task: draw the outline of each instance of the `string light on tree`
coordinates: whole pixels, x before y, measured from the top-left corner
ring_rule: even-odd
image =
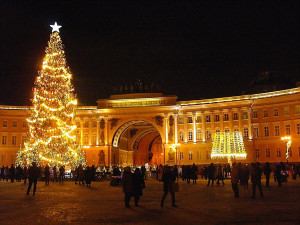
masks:
[[[73,93],[74,89],[71,83],[72,75],[66,61],[64,53],[64,49],[59,32],[60,27],[55,21],[55,25],[51,25],[52,31],[48,45],[45,50],[46,54],[43,60],[42,68],[35,80],[33,91],[32,107],[31,114],[27,119],[29,127],[28,139],[18,153],[16,163],[21,165],[28,164],[35,162],[39,164],[43,164],[47,163],[51,165],[68,165],[75,166],[79,164],[85,165],[85,156],[76,142],[76,134],[75,115],[77,103],[76,97]]]

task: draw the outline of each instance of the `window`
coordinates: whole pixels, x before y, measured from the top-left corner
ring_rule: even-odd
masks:
[[[97,126],[97,122],[93,122],[93,128],[96,128]]]
[[[201,135],[202,135],[200,127],[198,130],[197,128],[196,138],[197,140],[201,140]]]
[[[193,118],[192,117],[188,117],[188,123],[193,123]]]
[[[179,124],[183,124],[184,123],[183,120],[184,122],[183,117],[179,117]]]
[[[259,128],[258,127],[254,127],[254,136],[255,138],[259,137]]]
[[[198,123],[202,122],[201,121],[201,116],[197,116],[196,121]]]
[[[26,136],[22,136],[22,146],[26,141],[27,137]]]
[[[265,136],[269,136],[269,127],[264,127],[264,132]]]
[[[24,128],[28,127],[27,126],[27,122],[25,121],[23,121],[22,126]]]
[[[244,129],[244,138],[248,138],[249,137],[248,132],[248,128],[246,126]]]
[[[2,165],[6,163],[6,155],[2,155],[1,159],[2,163]]]
[[[300,134],[300,124],[297,124],[297,134]]]
[[[179,139],[180,141],[184,141],[184,133],[181,129],[179,132]]]
[[[220,120],[220,119],[219,115],[215,115],[215,122],[219,122]]]
[[[238,120],[238,113],[234,113],[233,115],[233,119],[236,120]]]
[[[7,143],[7,136],[2,136],[2,145],[6,145]]]
[[[218,127],[215,132],[217,133],[221,131],[220,130]]]
[[[201,160],[201,151],[199,149],[197,152],[197,160]]]
[[[290,133],[290,125],[288,125],[290,124],[286,125],[286,135],[290,135],[291,131]]]
[[[224,131],[225,132],[229,132],[229,128],[226,127]]]
[[[259,150],[260,149],[255,149],[255,158],[259,158],[260,157]]]
[[[206,151],[206,159],[211,159],[211,156],[210,151]]]
[[[292,157],[292,148],[290,147],[288,151],[289,158],[290,157]]]
[[[17,121],[13,121],[13,127],[17,127]]]
[[[268,117],[268,110],[266,108],[264,111],[264,117]]]
[[[209,130],[207,130],[206,134],[206,138],[207,140],[211,140],[211,131]]]
[[[7,121],[3,121],[3,127],[7,127],[8,122]]]
[[[257,111],[253,111],[253,118],[258,118],[258,114]]]
[[[97,139],[97,135],[95,134],[93,134],[92,139],[92,145],[96,145],[97,141],[96,143]]]
[[[243,119],[248,119],[248,113],[247,112],[243,112]]]
[[[193,156],[192,151],[189,151],[189,160],[193,160]]]
[[[193,141],[193,130],[189,129],[191,130],[188,130],[188,141]]]
[[[284,115],[289,115],[289,107],[284,107]]]
[[[89,128],[89,123],[88,122],[84,122],[84,128]]]
[[[207,115],[206,118],[206,122],[211,122],[211,120],[210,115]]]
[[[274,116],[279,116],[279,112],[278,109],[274,109]]]
[[[277,126],[275,126],[275,136],[280,136],[280,128],[277,124]]]
[[[237,127],[235,127],[234,130],[235,132],[239,132],[239,128]]]
[[[295,111],[296,114],[300,114],[300,105],[297,105]]]
[[[88,134],[84,134],[84,144],[87,145],[88,145]]]
[[[229,115],[230,114],[226,113],[224,115],[224,121],[229,121]]]
[[[278,147],[276,150],[277,154],[277,157],[280,158],[281,156],[281,151]]]
[[[16,136],[12,136],[12,145],[15,146],[16,146],[17,142],[17,137]]]
[[[180,160],[183,160],[183,152],[180,152]]]
[[[266,148],[266,158],[270,158],[270,149],[268,148]]]

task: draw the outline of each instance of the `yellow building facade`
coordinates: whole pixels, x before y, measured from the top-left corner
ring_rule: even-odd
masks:
[[[300,87],[292,89],[249,95],[188,101],[177,101],[177,96],[165,96],[160,93],[142,93],[113,95],[108,99],[101,99],[97,101],[97,106],[79,106],[76,112],[77,140],[81,145],[86,154],[88,165],[139,165],[147,163],[151,165],[166,164],[172,165],[203,164],[214,162],[226,163],[227,159],[211,159],[212,142],[216,132],[230,132],[237,131],[242,132],[247,158],[241,162],[275,162],[286,161],[286,143],[280,139],[284,136],[291,136],[292,143],[289,152],[289,163],[300,163]],[[30,114],[30,107],[0,105],[0,165],[9,165],[15,161],[17,152],[26,139],[28,130],[26,119]]]

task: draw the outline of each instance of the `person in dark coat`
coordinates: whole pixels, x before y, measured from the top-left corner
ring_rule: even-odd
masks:
[[[243,177],[244,189],[248,189],[248,184],[250,175],[250,171],[248,165],[246,164],[244,165],[243,166]]]
[[[130,167],[125,167],[124,170],[122,180],[122,185],[123,193],[125,194],[124,198],[125,206],[126,208],[130,208],[130,207],[129,203],[134,191],[133,174],[132,175]]]
[[[238,179],[238,167],[236,163],[237,162],[233,162],[232,166],[231,177],[232,188],[234,193],[234,197],[237,198],[239,197]]]
[[[141,196],[143,195],[143,188],[145,188],[145,182],[142,174],[141,173],[139,168],[136,168],[134,173],[133,176],[133,182],[134,188],[133,193],[135,204],[136,207],[140,206],[138,205],[140,197]]]
[[[214,179],[215,168],[213,163],[212,162],[208,168],[208,182],[207,186],[209,186],[210,182],[211,181],[212,181],[212,185],[213,187]]]
[[[13,183],[15,178],[15,171],[16,171],[14,166],[13,165],[12,163],[11,166],[9,170],[9,174],[11,181],[11,183]]]
[[[53,182],[57,182],[57,169],[55,165],[52,170],[53,172]]]
[[[28,175],[28,171],[27,166],[24,166],[23,173],[22,175],[24,180],[24,184],[26,184]]]
[[[48,165],[49,164],[47,164],[44,171],[45,177],[45,185],[49,185],[50,170],[50,169]]]
[[[172,207],[175,207],[176,209],[177,205],[175,203],[175,194],[173,189],[173,185],[175,181],[176,178],[174,174],[171,170],[171,167],[169,166],[165,166],[164,172],[163,175],[163,189],[164,193],[161,200],[161,207],[165,206],[164,205],[164,202],[167,195],[170,192],[172,199]]]
[[[282,169],[281,164],[276,164],[275,173],[274,171],[275,175],[275,178],[278,184],[278,187],[281,187],[282,185],[282,178],[281,171]]]
[[[222,165],[218,163],[217,170],[217,184],[220,184],[220,180],[221,180],[223,185],[225,185],[224,180],[223,174],[223,170]]]
[[[90,187],[92,179],[92,170],[88,165],[85,173],[85,179],[87,187]]]
[[[141,173],[146,181],[146,169],[144,165],[142,166],[141,167]]]
[[[40,176],[40,171],[38,167],[37,167],[35,162],[33,162],[31,168],[30,166],[28,170],[29,182],[28,188],[26,194],[27,195],[29,195],[29,193],[31,189],[32,183],[34,183],[33,195],[35,195],[36,190],[37,180]]]
[[[266,187],[269,187],[269,181],[271,172],[271,168],[269,162],[266,162],[266,164],[264,168],[264,173],[266,177]]]
[[[178,174],[179,176],[178,172],[178,168],[176,164],[174,167],[174,172],[177,182],[178,180]]]
[[[250,198],[254,199],[255,197],[256,187],[257,185],[260,191],[261,198],[263,198],[264,197],[261,184],[261,180],[262,170],[260,166],[260,164],[258,161],[255,165],[254,169],[253,173],[254,172],[252,176],[251,175],[252,187],[252,197]]]
[[[204,165],[204,177],[206,181],[208,177],[208,169],[207,165]]]
[[[242,164],[240,161],[238,164],[238,179],[240,184],[243,185],[243,169]]]
[[[5,169],[4,164],[1,168],[1,180],[2,178],[4,182],[5,178],[4,171]]]
[[[64,166],[61,166],[59,169],[59,183],[63,183],[64,182],[65,170]]]
[[[21,181],[22,175],[22,169],[20,165],[19,164],[16,168],[16,181],[19,182]]]
[[[193,164],[191,168],[191,177],[193,181],[193,185],[194,183],[195,185],[198,178],[198,170],[197,166],[193,163]]]
[[[92,181],[95,181],[95,177],[96,171],[95,165],[92,165],[91,169],[91,173]]]

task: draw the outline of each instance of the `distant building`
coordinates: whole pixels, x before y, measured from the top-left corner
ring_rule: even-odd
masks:
[[[289,163],[300,163],[300,87],[296,88],[248,95],[190,101],[177,101],[177,96],[165,96],[160,93],[133,93],[113,95],[108,99],[100,99],[97,106],[88,106],[78,107],[76,112],[77,130],[77,138],[86,154],[88,165],[140,165],[146,163],[153,164],[207,164],[211,162],[225,163],[226,159],[210,159],[212,147],[212,141],[216,132],[240,131],[243,135],[247,158],[243,162],[275,162],[286,161],[286,144],[281,140],[282,136],[288,135],[292,137],[292,144],[289,153]],[[21,106],[10,106],[0,105],[0,164],[7,165],[14,163],[17,152],[26,139],[28,130],[26,119],[30,113],[30,108]]]

